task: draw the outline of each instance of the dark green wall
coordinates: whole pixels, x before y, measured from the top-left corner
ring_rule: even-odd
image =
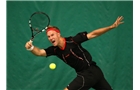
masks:
[[[95,29],[111,25],[116,19],[120,15],[124,16],[124,23],[117,28],[110,31],[106,33],[101,36],[83,43],[83,47],[89,50],[89,51],[93,57],[93,60],[96,61],[103,71],[106,78],[112,87],[116,90],[133,90],[133,1],[7,1],[7,90],[61,90],[65,87],[74,79],[76,75],[73,69],[72,69],[60,60],[54,56],[48,57],[49,58],[35,56],[25,49],[25,44],[30,38],[31,34],[30,29],[28,25],[28,20],[31,14],[36,11],[42,11],[47,12],[51,19],[51,24],[59,27],[63,36],[75,35],[77,33],[81,31],[85,31],[89,32]],[[44,32],[36,37],[33,44],[41,48],[45,48],[51,45],[47,39],[47,38]],[[56,63],[57,67],[55,70],[50,70],[48,65],[52,62]]]

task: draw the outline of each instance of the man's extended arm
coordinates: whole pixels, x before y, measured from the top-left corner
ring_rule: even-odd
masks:
[[[31,41],[29,41],[25,44],[25,48],[30,51],[35,55],[40,56],[46,56],[47,55],[44,49],[41,49],[35,46],[33,46]]]
[[[123,21],[123,16],[119,16],[121,17],[118,17],[114,23],[115,24],[113,24],[110,26],[101,28],[94,30],[91,32],[87,34],[87,38],[90,39],[94,38],[101,35],[114,28],[119,27],[117,26],[123,23],[122,19]]]

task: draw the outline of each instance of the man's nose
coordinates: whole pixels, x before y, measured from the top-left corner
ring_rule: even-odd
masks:
[[[52,38],[54,37],[50,37],[50,40],[54,39]]]

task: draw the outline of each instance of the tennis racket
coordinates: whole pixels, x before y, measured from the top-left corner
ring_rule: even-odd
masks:
[[[37,35],[42,32],[46,31],[46,30],[48,27],[50,23],[50,19],[48,15],[46,13],[39,11],[37,12],[35,12],[30,16],[29,21],[29,25],[31,32],[31,37],[30,41],[33,42],[33,40],[35,37]]]

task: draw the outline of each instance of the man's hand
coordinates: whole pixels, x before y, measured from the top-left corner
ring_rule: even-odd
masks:
[[[47,56],[47,54],[45,50],[43,49],[41,49],[37,47],[32,44],[33,41],[29,40],[31,41],[26,42],[25,47],[28,51],[31,51],[34,55],[39,56]]]
[[[116,28],[117,27],[121,24],[125,22],[121,21],[123,20],[123,16],[119,16],[121,17],[118,17],[112,26],[112,28]]]
[[[25,48],[30,51],[33,50],[34,46],[32,45],[32,41],[31,40],[29,41],[25,44]]]

